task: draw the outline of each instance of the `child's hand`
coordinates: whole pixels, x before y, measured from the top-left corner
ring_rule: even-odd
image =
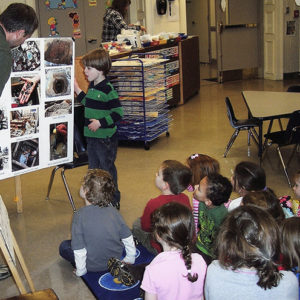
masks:
[[[82,90],[81,89],[79,86],[78,82],[77,81],[75,77],[74,82],[74,90],[77,95],[79,95]]]
[[[100,120],[93,119],[89,119],[90,123],[91,122],[88,126],[89,129],[94,132],[100,128],[101,126],[100,122],[98,121]]]

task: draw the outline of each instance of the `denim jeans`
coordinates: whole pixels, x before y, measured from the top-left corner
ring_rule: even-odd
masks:
[[[93,138],[87,137],[87,146],[89,165],[89,169],[102,169],[110,173],[113,179],[116,186],[116,191],[114,195],[114,204],[118,204],[120,201],[120,192],[118,188],[117,177],[117,170],[114,163],[116,159],[117,153],[118,143],[117,134],[115,134],[111,137],[105,138],[104,139],[100,138]]]
[[[59,249],[59,253],[61,257],[65,259],[71,263],[74,268],[75,266],[75,262],[74,253],[71,247],[71,240],[65,240],[60,244]]]

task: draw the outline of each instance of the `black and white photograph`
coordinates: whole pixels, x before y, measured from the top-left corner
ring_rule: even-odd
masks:
[[[40,68],[41,62],[40,45],[39,41],[25,41],[23,44],[16,48],[12,49],[11,54],[12,52],[13,62],[13,66],[12,68],[13,72],[33,71],[41,69]]]

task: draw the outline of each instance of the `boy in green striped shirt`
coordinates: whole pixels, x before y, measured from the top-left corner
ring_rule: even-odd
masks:
[[[118,141],[116,132],[117,130],[116,122],[122,118],[123,114],[123,109],[120,103],[117,93],[110,82],[105,78],[111,67],[111,60],[107,51],[103,49],[96,49],[85,55],[81,61],[84,66],[84,72],[88,81],[90,82],[87,93],[83,92],[75,79],[74,89],[77,96],[77,100],[85,106],[84,115],[85,120],[84,127],[84,134],[86,138],[89,164],[89,169],[102,169],[108,171],[113,178],[117,188],[114,198],[113,205],[119,208],[120,204],[120,194],[117,183],[117,171],[114,163],[115,163],[117,153]]]

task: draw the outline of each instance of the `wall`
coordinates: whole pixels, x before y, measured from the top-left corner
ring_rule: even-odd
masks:
[[[156,9],[156,0],[145,0],[146,22],[146,27],[148,32],[152,35],[157,34],[161,32],[182,32],[187,33],[186,18],[186,5],[185,0],[176,0],[172,2],[172,8],[173,16],[169,17],[169,10],[166,15],[158,15]]]
[[[299,47],[300,39],[300,33],[299,35],[300,28],[300,24],[299,17],[294,19],[294,10],[300,10],[300,6],[296,5],[294,0],[285,0],[284,13],[284,25],[283,23],[284,29],[284,58],[283,73],[291,73],[300,71]],[[295,20],[295,32],[292,34],[287,34],[287,22]]]

